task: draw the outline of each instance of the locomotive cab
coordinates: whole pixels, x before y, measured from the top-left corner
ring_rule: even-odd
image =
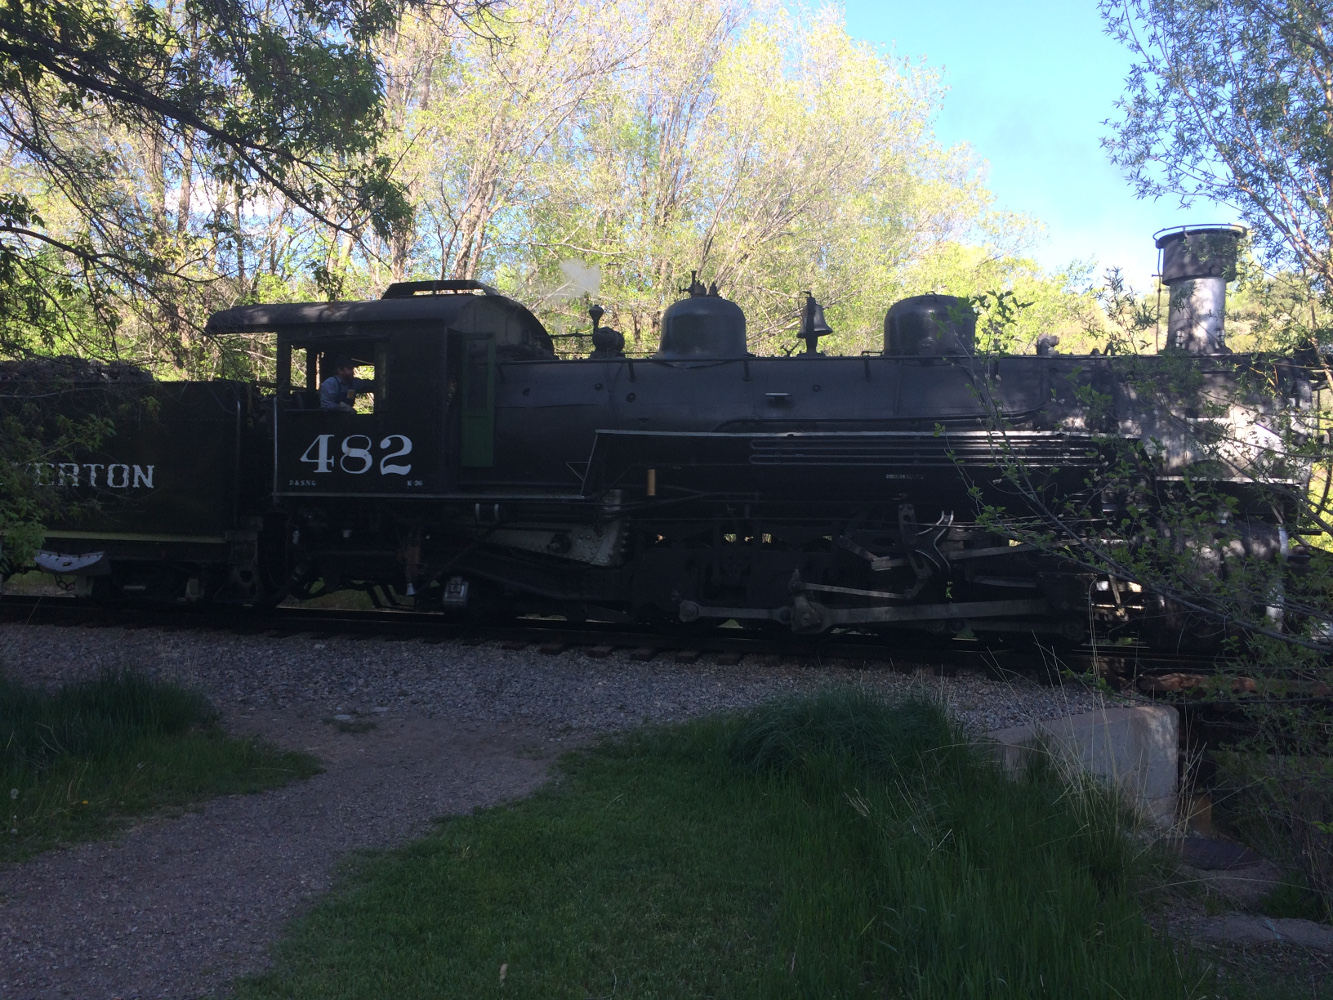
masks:
[[[499,360],[554,358],[550,336],[526,308],[476,281],[436,281],[393,284],[379,301],[239,307],[216,314],[209,322],[208,333],[277,333],[277,389],[273,407],[275,497],[303,497],[439,495],[455,492],[470,470],[490,468],[494,460],[495,385]],[[320,386],[338,358],[351,359],[360,390],[353,410],[320,408]]]

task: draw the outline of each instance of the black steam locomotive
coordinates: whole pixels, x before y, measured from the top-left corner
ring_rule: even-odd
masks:
[[[751,356],[741,307],[696,284],[662,316],[660,349],[650,358],[624,357],[622,337],[594,321],[590,357],[560,360],[543,325],[522,305],[475,281],[395,283],[375,302],[241,306],[212,316],[208,335],[276,334],[277,391],[234,382],[112,382],[69,391],[72,409],[114,396],[123,416],[99,455],[57,456],[43,470],[48,484],[99,497],[93,516],[52,527],[36,563],[91,598],[267,603],[355,586],[380,599],[460,615],[564,614],[567,618],[778,628],[814,633],[836,628],[1043,633],[1076,640],[1096,631],[1139,630],[1163,608],[1134,583],[1098,575],[976,517],[983,504],[1022,520],[1044,503],[1085,511],[1080,530],[1097,531],[1111,501],[1098,483],[1110,439],[1139,443],[1165,480],[1190,461],[1188,444],[1172,445],[1171,415],[1146,409],[1106,356],[1063,356],[1043,341],[1036,356],[981,356],[975,350],[975,316],[965,300],[930,294],[899,301],[886,314],[883,353],[823,356],[817,339],[829,331],[817,302],[808,298],[801,327],[806,350],[788,357]],[[1239,356],[1222,353],[1219,305],[1209,299],[1234,263],[1234,231],[1185,231],[1165,237],[1166,279],[1188,287],[1173,298],[1171,337],[1178,354],[1193,353],[1205,385],[1233,382]],[[319,387],[336,357],[350,358],[370,388],[355,410],[322,408]],[[1271,492],[1240,480],[1228,486],[1260,541],[1281,531]]]

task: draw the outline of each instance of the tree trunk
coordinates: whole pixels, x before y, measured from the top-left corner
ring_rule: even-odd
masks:
[[[193,153],[191,136],[187,134],[183,140],[180,182],[180,189],[177,206],[176,232],[178,237],[185,235],[188,231],[193,178],[192,174],[193,164]]]
[[[246,282],[246,270],[244,253],[243,222],[242,216],[243,208],[243,201],[241,189],[238,184],[234,189],[234,239],[237,279],[240,290],[244,293]]]

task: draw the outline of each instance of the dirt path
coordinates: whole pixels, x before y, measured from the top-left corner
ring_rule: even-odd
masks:
[[[520,797],[543,782],[553,756],[565,746],[536,731],[515,726],[451,722],[395,711],[379,716],[376,728],[364,734],[343,733],[294,708],[231,716],[229,729],[258,732],[283,746],[309,750],[324,763],[325,773],[273,792],[220,798],[178,818],[149,820],[115,840],[49,853],[0,872],[0,996],[1,1000],[145,998],[193,998],[224,989],[234,976],[264,968],[267,947],[310,897],[330,887],[337,863],[355,849],[388,846],[425,831],[431,818]]]

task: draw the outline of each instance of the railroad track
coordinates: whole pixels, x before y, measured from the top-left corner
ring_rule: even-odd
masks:
[[[1220,664],[1210,656],[1153,653],[1141,647],[1046,646],[1034,640],[1013,640],[1001,643],[909,632],[880,636],[848,631],[806,636],[788,632],[755,633],[727,627],[688,631],[644,628],[604,622],[575,622],[546,618],[523,618],[501,623],[457,622],[435,614],[401,610],[343,610],[301,607],[266,608],[177,606],[105,607],[66,597],[0,596],[0,621],[67,626],[213,630],[244,634],[309,634],[400,641],[442,642],[447,641],[516,643],[555,655],[574,648],[595,656],[623,649],[644,659],[670,654],[685,663],[706,654],[725,665],[748,655],[815,663],[840,662],[911,670],[925,665],[947,673],[962,668],[1034,676],[1054,682],[1071,675],[1092,673],[1123,687],[1144,674],[1215,671]]]

